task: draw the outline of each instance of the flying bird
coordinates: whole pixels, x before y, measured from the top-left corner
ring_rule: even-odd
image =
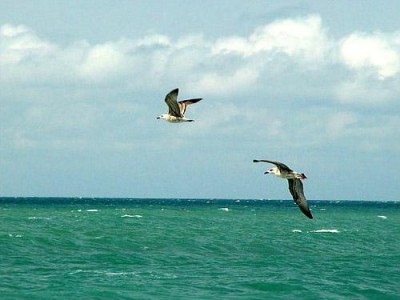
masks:
[[[313,217],[307,203],[307,201],[304,195],[303,186],[302,180],[307,178],[305,174],[303,173],[296,172],[292,170],[286,165],[280,162],[268,160],[253,160],[254,163],[260,162],[264,162],[273,164],[276,166],[263,173],[266,174],[273,174],[277,176],[288,180],[289,190],[295,202],[299,207],[300,209],[308,218],[313,219]]]
[[[177,102],[177,98],[179,90],[178,87],[167,94],[165,98],[165,101],[169,109],[169,113],[160,115],[157,119],[163,119],[169,122],[173,123],[186,122],[190,122],[195,121],[192,119],[188,119],[184,117],[186,110],[188,105],[196,103],[203,98],[197,98],[184,100]]]

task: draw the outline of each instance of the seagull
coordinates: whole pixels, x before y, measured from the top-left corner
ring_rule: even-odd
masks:
[[[313,217],[307,203],[306,199],[304,195],[302,179],[306,179],[307,178],[305,174],[296,172],[292,170],[286,165],[280,162],[268,160],[253,160],[254,163],[260,162],[264,162],[273,164],[277,167],[274,167],[263,173],[266,174],[273,174],[281,178],[287,179],[289,186],[289,190],[295,202],[299,207],[300,209],[308,218],[313,219]]]
[[[159,119],[163,119],[167,121],[172,123],[187,122],[192,122],[195,120],[185,118],[184,115],[186,111],[188,105],[196,103],[201,100],[202,100],[202,98],[198,98],[183,100],[178,102],[177,99],[178,94],[179,90],[178,87],[167,94],[165,98],[165,101],[168,106],[169,110],[168,114],[163,114],[156,118]]]

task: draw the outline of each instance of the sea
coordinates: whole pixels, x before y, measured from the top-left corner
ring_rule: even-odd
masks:
[[[96,198],[4,198],[0,199],[0,299],[241,299],[400,299],[400,201],[308,201],[314,216],[313,220],[306,218],[291,200],[238,199],[140,199],[120,198],[116,199]]]

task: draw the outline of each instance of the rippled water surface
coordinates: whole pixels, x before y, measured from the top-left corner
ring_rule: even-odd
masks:
[[[1,299],[119,299],[400,299],[400,204],[396,202],[310,201],[315,220],[308,220],[291,201],[171,199],[104,199],[0,198],[0,291]]]

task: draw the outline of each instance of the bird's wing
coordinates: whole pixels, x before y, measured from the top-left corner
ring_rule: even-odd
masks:
[[[281,172],[284,171],[292,172],[292,170],[286,165],[280,162],[268,160],[253,160],[253,162],[263,162],[270,163],[275,165],[279,168]]]
[[[178,103],[180,110],[181,115],[183,116],[185,114],[187,106],[191,104],[197,103],[199,101],[203,99],[201,98],[196,98],[192,99],[188,99],[180,101]]]
[[[179,90],[178,87],[167,94],[165,98],[165,101],[169,108],[169,114],[176,117],[182,117],[179,106],[177,100],[177,98]]]
[[[307,203],[307,201],[304,195],[303,186],[303,182],[299,179],[288,179],[290,193],[291,193],[293,198],[295,202],[299,207],[300,209],[308,218],[313,219],[313,217]]]

